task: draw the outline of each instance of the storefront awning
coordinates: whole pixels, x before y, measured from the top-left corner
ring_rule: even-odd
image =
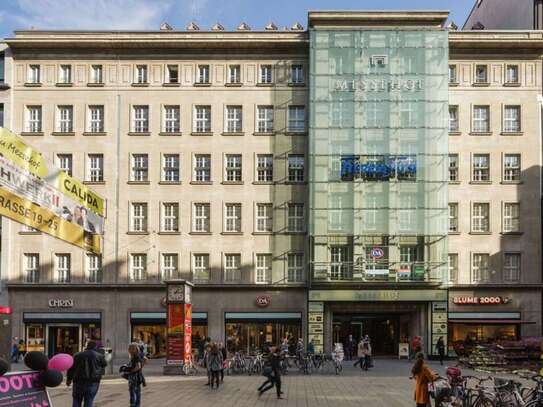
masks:
[[[225,312],[225,320],[235,321],[238,320],[259,320],[263,321],[280,320],[301,320],[302,316],[301,312],[255,312],[257,313],[249,312]]]
[[[507,324],[535,324],[536,322],[518,320],[516,319],[460,319],[456,319],[448,321],[451,323],[468,324],[498,324],[502,325]]]
[[[521,320],[521,312],[451,312],[447,314],[449,320],[465,319],[482,320],[486,319],[493,320]]]
[[[23,312],[23,318],[24,322],[40,322],[44,323],[63,322],[101,322],[101,312]]]
[[[153,323],[165,323],[166,319],[166,312],[131,312],[130,317],[131,321],[137,323],[146,323],[144,322]],[[192,312],[192,321],[207,321],[207,312]]]

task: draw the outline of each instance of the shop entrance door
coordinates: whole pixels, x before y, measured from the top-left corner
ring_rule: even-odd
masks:
[[[48,356],[51,357],[56,354],[61,353],[65,353],[73,355],[81,350],[81,326],[76,324],[63,324],[61,325],[48,325]]]

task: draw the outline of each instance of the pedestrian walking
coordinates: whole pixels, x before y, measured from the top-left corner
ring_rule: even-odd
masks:
[[[438,375],[431,370],[424,362],[424,356],[422,352],[418,352],[415,357],[415,363],[412,369],[412,378],[416,380],[415,387],[415,392],[414,397],[417,407],[428,407],[430,404],[430,399],[428,389],[429,384],[437,379]]]
[[[371,340],[369,336],[370,335],[365,335],[363,341],[368,344],[367,349],[367,355],[365,356],[366,362],[366,366],[367,368],[371,368],[373,367],[372,352]]]
[[[347,360],[351,361],[353,358],[354,353],[357,348],[357,344],[355,339],[354,339],[352,334],[349,334],[347,339],[345,345],[344,349]]]
[[[277,351],[277,347],[273,344],[270,348],[270,352],[267,356],[265,367],[264,365],[263,375],[267,377],[267,379],[258,389],[258,393],[259,397],[264,393],[269,390],[275,386],[276,388],[277,399],[282,399],[281,380],[281,375],[280,356]]]
[[[221,341],[219,344],[219,349],[221,353],[222,357],[222,364],[220,373],[221,383],[224,381],[224,371],[227,366],[227,352],[225,347],[223,343]]]
[[[206,370],[207,374],[207,383],[204,385],[209,386],[211,383],[211,373],[208,362],[208,356],[210,351],[211,345],[209,342],[206,342],[205,348],[203,356],[203,366]]]
[[[15,339],[11,348],[11,362],[14,363],[18,363],[19,361],[19,355],[18,346],[16,338]]]
[[[357,355],[358,359],[354,364],[353,366],[355,367],[359,365],[362,370],[363,368],[365,356],[364,351],[363,345],[364,347],[364,343],[363,339],[361,339],[357,346]]]
[[[314,341],[312,338],[308,344],[307,349],[307,353],[313,355],[315,354],[315,346]]]
[[[18,361],[25,358],[24,357],[26,353],[26,345],[24,340],[22,339],[20,339],[18,345],[18,352],[17,361]]]
[[[99,389],[100,382],[102,377],[105,373],[105,369],[107,365],[104,355],[97,352],[97,345],[95,341],[88,341],[85,350],[76,354],[73,359],[74,361],[72,366],[67,372],[66,386],[70,386],[73,382],[72,395],[72,407],[92,407],[94,400]]]
[[[222,363],[223,359],[221,351],[216,343],[212,343],[210,350],[208,354],[208,358],[207,362],[211,377],[210,384],[211,389],[213,389],[215,383],[217,390],[219,387],[219,375],[222,368]]]
[[[124,378],[128,380],[129,388],[130,407],[141,407],[141,386],[143,382],[143,376],[142,372],[143,366],[143,361],[141,357],[141,353],[137,343],[131,343],[128,348],[129,360],[128,364],[121,366],[120,370]]]
[[[437,351],[439,356],[440,364],[443,365],[443,361],[445,353],[445,344],[443,338],[444,337],[439,337],[439,338],[436,345]]]

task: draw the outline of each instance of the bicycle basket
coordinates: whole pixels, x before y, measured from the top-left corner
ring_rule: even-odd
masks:
[[[452,395],[452,390],[450,384],[445,380],[438,380],[434,382],[429,384],[429,392],[432,397],[436,400],[436,405],[441,401],[449,399]]]

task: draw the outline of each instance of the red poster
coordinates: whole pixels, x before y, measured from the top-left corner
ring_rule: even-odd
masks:
[[[185,363],[188,363],[192,354],[192,342],[191,338],[192,328],[192,304],[184,304],[184,359]]]
[[[183,304],[168,304],[168,335],[175,335],[177,334],[182,335],[183,333],[184,321],[183,316],[184,318],[183,311]]]

